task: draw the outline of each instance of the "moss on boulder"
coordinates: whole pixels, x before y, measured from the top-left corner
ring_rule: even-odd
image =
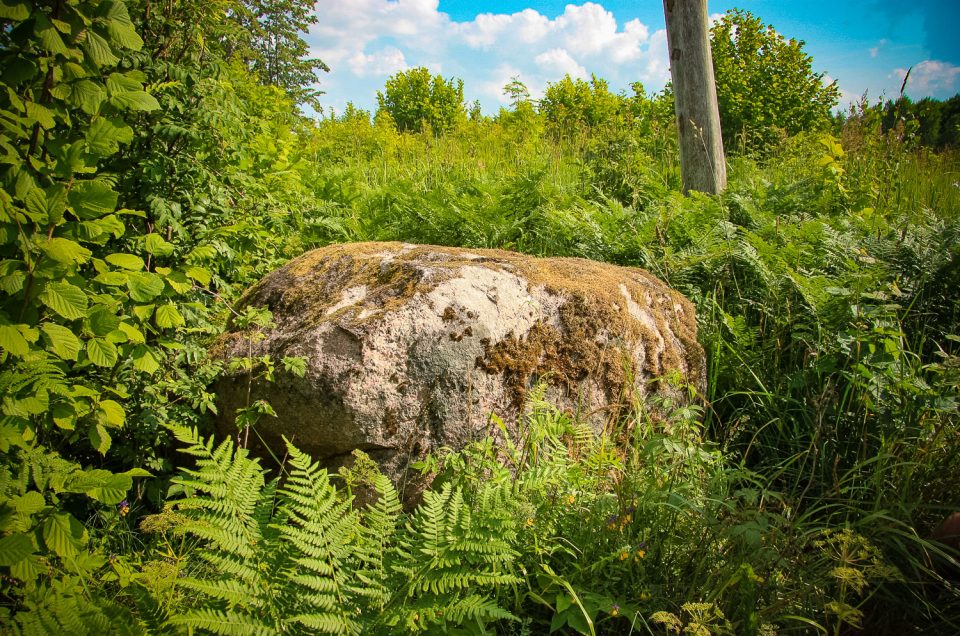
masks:
[[[442,446],[456,447],[492,432],[490,414],[494,412],[515,428],[528,390],[538,382],[547,382],[550,401],[601,428],[633,400],[666,394],[682,402],[691,399],[665,377],[702,389],[704,384],[704,353],[697,341],[694,308],[688,300],[645,271],[573,258],[537,258],[500,250],[467,249],[394,243],[358,243],[330,246],[309,252],[264,278],[244,296],[241,305],[268,307],[276,325],[256,338],[243,330],[232,330],[217,343],[214,354],[222,358],[252,356],[304,356],[308,373],[302,378],[280,372],[274,383],[254,383],[249,391],[245,372],[224,376],[216,388],[225,431],[233,428],[232,413],[251,400],[268,399],[279,417],[262,420],[257,431],[272,446],[284,435],[315,456],[335,461],[360,448],[378,460],[385,472],[401,484],[410,462]]]

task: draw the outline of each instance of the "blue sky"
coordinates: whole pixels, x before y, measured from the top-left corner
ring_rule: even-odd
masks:
[[[463,78],[467,101],[479,100],[485,113],[493,115],[506,101],[501,88],[517,75],[537,98],[547,84],[568,74],[588,79],[591,73],[607,79],[614,91],[626,90],[639,79],[650,93],[659,89],[670,79],[661,0],[598,0],[594,2],[541,0],[326,0],[317,4],[319,22],[307,37],[313,52],[332,68],[321,77],[322,104],[340,113],[348,102],[370,110],[376,109],[376,93],[393,73],[421,65],[445,76]],[[906,92],[913,99],[929,96],[945,99],[960,91],[960,0],[741,0],[737,2],[708,1],[708,12],[715,17],[734,7],[749,10],[786,36],[806,41],[805,51],[813,57],[815,70],[838,82],[845,103],[856,99],[866,91],[870,100],[897,95],[907,69],[913,67]]]

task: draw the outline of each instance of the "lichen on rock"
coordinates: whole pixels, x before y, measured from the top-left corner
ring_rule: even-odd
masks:
[[[280,373],[274,383],[256,383],[249,394],[243,373],[224,376],[216,386],[224,430],[232,427],[231,414],[253,399],[268,399],[279,417],[261,423],[258,432],[271,445],[283,434],[314,455],[333,460],[364,449],[400,484],[410,462],[442,446],[459,447],[490,432],[491,412],[515,428],[529,389],[541,380],[548,384],[548,400],[601,428],[629,401],[666,393],[682,401],[690,397],[661,379],[670,374],[701,390],[704,383],[704,354],[696,339],[695,311],[689,301],[645,271],[573,258],[537,258],[500,250],[467,249],[395,243],[358,243],[330,246],[308,252],[263,279],[244,296],[241,305],[267,307],[273,314],[275,326],[255,341],[241,329],[230,330],[214,348],[220,358],[251,355],[304,356],[308,362],[304,378]]]

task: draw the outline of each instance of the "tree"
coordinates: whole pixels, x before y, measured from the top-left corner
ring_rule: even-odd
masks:
[[[729,147],[738,139],[746,149],[759,148],[775,140],[780,131],[790,134],[822,127],[829,123],[831,110],[838,103],[839,93],[836,82],[824,85],[824,73],[815,73],[812,68],[812,58],[803,51],[804,42],[786,38],[747,11],[730,10],[711,28],[712,50],[721,122],[725,144]]]
[[[942,148],[947,147],[955,147],[960,146],[960,93],[941,103],[941,127],[938,146]]]
[[[675,108],[680,140],[681,169],[684,193],[692,190],[716,194],[725,189],[727,179],[717,102],[717,94],[711,62],[710,44],[707,35],[707,11],[706,0],[663,0],[671,64],[671,74],[675,91]]]
[[[625,103],[624,97],[610,92],[606,81],[593,75],[589,83],[581,79],[573,79],[568,75],[558,82],[548,84],[544,96],[539,103],[539,110],[561,133],[566,134],[584,127],[595,127],[606,124],[613,124],[621,113]]]
[[[941,149],[957,146],[960,132],[960,94],[942,102],[928,96],[914,103],[908,96],[902,94],[895,100],[889,100],[881,106],[877,105],[876,110],[879,114],[883,133],[894,131],[899,138],[909,138],[926,147]]]
[[[530,100],[530,94],[528,88],[519,78],[519,76],[513,76],[508,84],[504,86],[502,93],[510,99],[511,108],[516,111],[520,108],[522,104],[527,104]]]
[[[242,0],[228,13],[240,28],[240,36],[230,41],[227,57],[238,57],[258,78],[261,83],[282,88],[297,104],[308,104],[319,110],[317,98],[323,92],[312,88],[319,71],[329,72],[329,68],[322,60],[308,57],[310,47],[301,36],[318,20],[313,0]]]
[[[520,80],[518,76],[514,76],[509,83],[503,87],[502,92],[509,100],[511,109],[501,107],[496,119],[500,123],[507,127],[514,142],[521,145],[532,139],[538,138],[544,129],[544,118],[537,113],[535,101],[531,99],[527,86]]]
[[[433,76],[427,68],[420,67],[400,72],[388,79],[384,92],[378,91],[377,95],[379,110],[389,114],[400,132],[413,131],[419,132],[429,129],[438,135],[451,129],[465,117],[465,111],[462,80],[457,79],[445,80],[440,74]]]

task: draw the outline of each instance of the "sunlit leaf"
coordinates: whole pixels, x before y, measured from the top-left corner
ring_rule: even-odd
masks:
[[[146,302],[153,299],[164,291],[165,285],[163,279],[157,275],[151,272],[131,272],[128,276],[128,287],[132,299],[138,302]]]
[[[122,406],[117,402],[109,399],[100,401],[97,410],[97,418],[100,423],[105,426],[118,428],[123,427],[125,420],[125,412]]]
[[[48,348],[59,357],[66,360],[76,360],[81,347],[81,343],[74,333],[69,329],[57,324],[49,323],[44,323],[40,328],[50,342]]]
[[[135,111],[152,111],[160,108],[159,103],[155,97],[143,91],[128,91],[130,92],[119,93],[110,97],[110,101],[114,106]]]
[[[95,64],[102,67],[109,67],[117,64],[120,60],[114,54],[108,42],[95,31],[88,28],[85,41],[82,46],[84,50]]]
[[[155,319],[157,326],[161,328],[174,328],[183,326],[185,322],[183,317],[175,305],[171,304],[165,304],[157,307]]]
[[[129,270],[134,271],[142,270],[145,266],[143,259],[136,255],[124,253],[115,253],[107,255],[104,259],[107,262],[118,267]]]
[[[13,325],[0,325],[0,348],[17,357],[25,357],[29,352],[29,344],[20,331]]]
[[[44,542],[48,548],[61,557],[67,559],[74,558],[87,542],[87,533],[83,525],[71,515],[66,513],[56,513],[47,518],[42,527],[42,534]]]
[[[149,347],[145,345],[139,345],[134,348],[132,354],[133,364],[136,369],[151,375],[160,368],[160,364],[154,351]]]
[[[27,19],[30,15],[31,4],[23,0],[0,0],[0,19],[5,19],[13,21],[22,21]]]
[[[87,297],[83,290],[69,283],[51,282],[46,284],[45,288],[39,296],[41,302],[64,318],[72,320],[84,317],[87,309],[88,303]]]
[[[160,256],[166,256],[172,254],[174,249],[173,245],[165,240],[160,235],[153,233],[144,236],[145,244],[145,248],[148,253]]]
[[[111,213],[116,209],[118,195],[108,183],[97,180],[82,180],[74,183],[68,195],[68,201],[78,216],[82,219],[95,219]]]
[[[86,348],[87,355],[91,362],[98,366],[105,367],[112,367],[116,362],[118,358],[118,350],[114,344],[102,338],[95,338],[88,341]]]
[[[13,534],[0,539],[0,566],[11,566],[26,558],[34,552],[35,548],[33,541],[29,535],[23,534]]]
[[[65,238],[55,237],[43,245],[43,249],[47,256],[58,262],[66,264],[78,264],[86,262],[91,257],[92,252],[74,241]]]
[[[101,455],[105,455],[112,445],[112,437],[104,426],[98,424],[88,429],[88,437],[94,449],[98,451]]]

